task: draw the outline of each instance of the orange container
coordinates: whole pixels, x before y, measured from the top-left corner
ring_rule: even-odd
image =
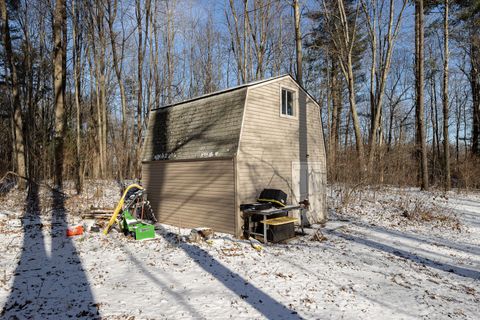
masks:
[[[69,238],[71,236],[82,235],[84,230],[83,227],[84,226],[78,225],[80,226],[68,227],[67,229],[66,234]]]

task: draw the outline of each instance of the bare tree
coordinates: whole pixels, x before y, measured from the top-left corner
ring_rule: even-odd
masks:
[[[347,84],[350,108],[354,128],[357,154],[360,170],[360,176],[363,177],[366,170],[365,163],[363,139],[361,133],[360,122],[357,110],[354,67],[353,64],[353,51],[356,43],[357,29],[357,21],[361,5],[357,4],[354,15],[353,20],[350,20],[347,16],[344,0],[336,0],[336,5],[334,13],[328,7],[325,1],[323,3],[326,19],[328,24],[335,27],[329,29],[330,36],[333,42],[338,55],[337,56],[340,67]]]
[[[248,61],[247,57],[248,53],[248,41],[247,28],[248,28],[247,24],[249,12],[248,11],[248,0],[244,0],[243,21],[243,70],[242,70],[244,82],[248,82],[250,79],[247,72],[247,65]]]
[[[229,1],[231,13],[233,18],[233,26],[230,20],[230,16],[225,9],[225,14],[227,21],[229,31],[231,35],[231,48],[234,53],[236,59],[237,65],[237,83],[245,83],[246,81],[245,63],[244,56],[244,52],[241,45],[241,41],[240,28],[238,16],[236,9],[235,10],[234,0]],[[246,41],[244,36],[244,48]]]
[[[55,173],[54,178],[56,188],[62,189],[63,185],[63,161],[65,126],[65,97],[66,49],[66,5],[65,0],[56,0],[55,6],[53,26],[54,55],[53,59],[54,69],[54,88],[55,122],[55,128],[54,139],[55,145],[54,150]]]
[[[294,15],[295,21],[295,32],[296,54],[297,76],[297,80],[301,86],[302,84],[303,86],[302,75],[302,39],[300,27],[300,9],[299,0],[293,0]]]
[[[387,138],[387,151],[392,150],[395,146],[394,144],[403,143],[402,134],[404,125],[411,113],[413,107],[406,110],[401,110],[402,104],[404,102],[410,100],[409,94],[411,91],[413,86],[408,73],[410,66],[409,59],[401,52],[394,57],[391,71],[385,92],[386,100],[388,107],[388,122],[386,132]]]
[[[98,45],[99,49],[96,60],[98,85],[98,111],[99,123],[101,134],[100,133],[101,161],[101,176],[106,177],[108,170],[107,147],[107,129],[108,125],[107,108],[107,92],[106,83],[107,77],[106,72],[106,54],[107,46],[105,32],[105,9],[103,1],[97,0],[96,5],[97,10],[96,19],[96,23],[98,39]]]
[[[377,143],[377,139],[380,139],[378,131],[381,127],[380,124],[385,86],[390,69],[392,54],[395,42],[399,32],[404,11],[407,4],[407,0],[402,0],[400,11],[396,16],[395,11],[395,1],[389,0],[388,5],[387,32],[382,38],[383,32],[381,24],[383,19],[382,14],[385,4],[382,0],[379,5],[376,1],[369,1],[361,0],[362,7],[365,12],[369,35],[372,58],[370,77],[370,94],[372,118],[372,122],[369,142],[370,146],[368,165],[369,172],[373,172],[373,165]],[[380,11],[376,5],[381,7]],[[379,51],[377,60],[377,51]]]
[[[251,36],[251,38],[253,45],[249,48],[254,50],[254,55],[256,59],[255,74],[255,79],[261,79],[264,77],[265,67],[265,58],[267,51],[267,42],[270,31],[271,19],[272,0],[266,0],[266,2],[257,0],[253,2],[253,10],[252,8],[253,20],[250,16],[249,11],[244,14]],[[247,46],[247,38],[244,38],[244,46]],[[251,67],[253,67],[253,61],[250,61]]]
[[[330,57],[331,63],[331,69],[328,75],[331,81],[330,80],[332,106],[331,125],[330,124],[331,129],[329,135],[329,155],[331,160],[332,165],[335,163],[339,147],[339,131],[341,123],[342,109],[342,100],[343,83],[339,76],[338,64],[333,56]]]
[[[415,0],[415,75],[416,83],[415,87],[416,91],[416,132],[417,154],[419,153],[420,166],[420,186],[422,190],[428,189],[428,177],[427,154],[427,149],[425,133],[424,110],[424,4],[423,0]]]
[[[95,74],[89,78],[90,82],[94,81],[95,87],[93,98],[95,98],[95,109],[91,112],[97,117],[93,120],[96,134],[93,137],[95,141],[94,145],[96,156],[93,160],[94,172],[94,177],[105,177],[108,169],[107,162],[107,111],[106,66],[106,45],[107,47],[105,32],[105,9],[103,4],[100,0],[96,0],[88,9],[89,17],[88,26],[89,44],[93,58],[93,63],[91,66]]]
[[[137,25],[138,40],[137,63],[137,81],[138,79],[137,98],[137,144],[141,145],[142,140],[143,124],[143,69],[146,46],[148,34],[150,11],[150,0],[146,0],[144,5],[145,9],[144,15],[142,9],[141,0],[135,0],[135,14]],[[138,177],[140,174],[140,152],[137,148],[135,159],[135,172]],[[144,30],[142,26],[142,19],[145,19],[145,40],[143,36]],[[169,58],[167,54],[167,60]]]
[[[469,79],[471,88],[472,100],[472,108],[473,112],[472,119],[472,153],[475,155],[480,156],[480,37],[478,34],[478,26],[480,25],[480,21],[476,21],[469,32],[470,43],[469,47],[470,67]]]
[[[5,0],[0,0],[0,6],[3,40],[5,47],[5,53],[6,65],[10,68],[13,112],[14,140],[14,152],[16,163],[16,169],[18,174],[22,177],[26,177],[25,148],[23,128],[23,123],[21,107],[20,103],[18,78],[16,66],[13,53],[10,35],[9,21],[7,9]],[[24,189],[26,185],[24,179],[18,179],[18,185],[20,189]]]
[[[176,3],[166,2],[166,21],[164,41],[165,49],[165,70],[166,70],[165,74],[166,100],[166,104],[171,104],[173,99],[174,73],[174,59],[175,61],[174,53],[175,33],[174,14],[173,10]]]
[[[443,133],[444,169],[444,186],[445,190],[449,190],[451,187],[450,161],[449,140],[449,94],[448,87],[449,83],[448,79],[449,65],[449,25],[448,21],[449,17],[449,0],[444,0],[444,61],[443,84],[443,95],[442,99],[443,103]]]
[[[113,0],[113,3],[109,0],[107,4],[107,12],[108,16],[107,19],[109,28],[111,49],[112,49],[112,58],[116,76],[120,91],[120,96],[122,117],[121,138],[123,142],[127,142],[127,106],[125,88],[124,83],[122,78],[123,54],[123,49],[125,40],[125,36],[123,33],[122,42],[122,48],[120,57],[118,56],[117,49],[117,35],[114,30],[114,23],[116,19],[118,7],[118,0]],[[120,159],[120,170],[119,168],[120,179],[122,179],[125,174],[129,172],[125,172],[126,168],[125,161],[126,155],[122,152]]]
[[[76,4],[76,0],[72,0],[72,27],[73,63],[74,91],[74,95],[76,114],[76,151],[75,155],[76,159],[76,177],[75,181],[77,193],[81,193],[83,188],[83,164],[81,160],[82,141],[81,140],[81,114],[80,105],[81,95],[80,74],[82,45],[81,41],[82,37],[78,30],[79,28],[78,18],[79,14]]]

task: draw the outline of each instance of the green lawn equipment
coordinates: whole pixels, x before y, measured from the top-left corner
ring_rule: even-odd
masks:
[[[126,235],[130,235],[137,240],[147,239],[154,238],[155,236],[154,226],[151,224],[144,223],[140,221],[134,217],[132,215],[128,210],[124,210],[122,214],[121,228]]]
[[[110,229],[113,225],[116,222],[125,235],[131,235],[137,240],[153,238],[155,237],[154,226],[156,219],[149,202],[146,198],[146,192],[144,188],[138,185],[134,184],[129,186],[124,190],[123,195],[115,210],[114,214],[110,220],[103,234],[107,234]]]

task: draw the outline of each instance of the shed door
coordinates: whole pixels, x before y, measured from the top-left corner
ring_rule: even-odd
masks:
[[[292,162],[292,179],[293,199],[292,203],[295,204],[304,199],[308,198],[312,207],[307,214],[308,219],[310,223],[314,223],[323,219],[323,215],[324,205],[323,201],[325,190],[325,185],[326,181],[323,181],[324,175],[321,170],[322,166],[321,162]]]
[[[176,226],[188,228],[201,227],[210,227],[216,231],[234,234],[235,228],[235,204],[233,159],[225,160],[173,161],[155,161],[144,163],[142,172],[143,182],[153,209],[159,222]]]

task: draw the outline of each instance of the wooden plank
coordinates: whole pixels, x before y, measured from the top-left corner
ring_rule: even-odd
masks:
[[[276,217],[278,218],[274,218],[260,221],[262,223],[268,225],[272,225],[274,226],[281,225],[298,222],[298,220],[297,218],[287,217]]]

